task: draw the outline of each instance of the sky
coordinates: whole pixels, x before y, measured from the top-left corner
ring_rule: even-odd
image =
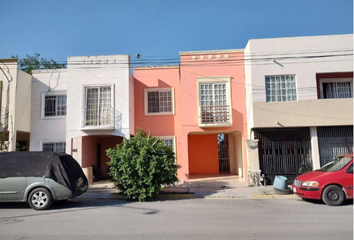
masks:
[[[243,49],[250,39],[341,34],[353,34],[353,0],[55,0],[33,0],[29,1],[21,0],[0,0],[0,59],[17,55],[21,58],[38,53],[45,58],[51,58],[60,63],[65,62],[68,56],[110,55],[121,54],[128,54],[135,58],[136,53],[140,53],[142,59],[158,59],[177,58],[180,51],[192,51],[230,49]]]

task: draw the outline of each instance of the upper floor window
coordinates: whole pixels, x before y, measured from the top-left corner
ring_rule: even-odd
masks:
[[[199,126],[207,127],[208,126],[228,126],[232,124],[231,94],[230,87],[230,77],[201,77],[196,79],[198,83],[199,107]]]
[[[279,76],[267,76],[265,77],[266,83],[266,101],[269,102],[280,102],[297,101],[297,96],[296,85],[295,76],[293,75],[283,75]]]
[[[61,92],[55,92],[53,93],[43,93],[43,95],[42,99],[44,108],[43,107],[42,117],[53,117],[57,116],[58,117],[62,116],[66,116],[67,102],[67,95]]]
[[[112,92],[112,86],[86,86],[85,89],[85,99],[84,116],[85,114],[84,126],[111,126],[113,121],[112,120],[113,115],[112,112],[112,99],[113,101]]]
[[[174,114],[174,99],[173,88],[168,88],[170,89],[164,88],[152,88],[150,89],[145,89],[144,96],[145,94],[145,114],[148,115],[161,115]]]
[[[320,79],[321,97],[323,99],[344,98],[351,98],[354,96],[352,95],[353,89],[353,79],[348,78],[344,79]]]
[[[58,152],[65,152],[66,144],[65,142],[45,142],[47,143],[43,143],[42,146],[43,151]]]

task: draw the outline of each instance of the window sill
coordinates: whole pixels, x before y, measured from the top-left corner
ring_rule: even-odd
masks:
[[[166,115],[167,116],[174,115],[174,113],[172,112],[165,112],[163,113],[145,113],[145,116],[161,116]]]
[[[231,122],[227,122],[225,123],[199,123],[199,127],[205,128],[218,127],[231,127],[232,125],[232,123]]]
[[[62,115],[64,116],[41,116],[41,120],[49,120],[62,119],[66,119],[66,115]]]
[[[81,127],[80,130],[83,131],[103,131],[101,130],[106,131],[113,131],[115,128],[112,126],[84,126],[86,127]]]

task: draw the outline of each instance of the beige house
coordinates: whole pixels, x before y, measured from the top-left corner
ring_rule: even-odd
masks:
[[[30,120],[31,98],[31,76],[18,68],[17,59],[0,59],[0,89],[1,87],[0,96],[0,133],[3,133],[8,141],[8,151],[16,151],[16,146],[25,147],[25,151],[29,149],[30,130]]]
[[[248,131],[250,135],[249,145],[253,145],[253,150],[249,149],[249,163],[252,170],[261,170],[271,182],[275,175],[286,175],[290,180],[309,167],[316,169],[330,161],[333,157],[353,151],[353,34],[343,35],[300,37],[250,40],[245,49],[245,72]]]

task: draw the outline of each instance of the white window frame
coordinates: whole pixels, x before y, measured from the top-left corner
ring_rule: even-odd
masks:
[[[163,115],[173,115],[175,114],[175,110],[174,105],[175,105],[174,100],[174,88],[145,88],[144,91],[144,108],[145,114],[146,116]],[[148,110],[148,93],[151,92],[165,92],[167,91],[171,91],[171,107],[172,111],[168,112],[159,112],[149,113]]]
[[[158,137],[162,140],[172,140],[173,144],[172,145],[173,151],[176,153],[175,137],[176,136],[160,136]]]
[[[40,140],[40,151],[43,151],[43,145],[46,144],[62,143],[65,143],[65,147],[64,152],[66,152],[66,140],[61,140],[55,139],[57,140]]]
[[[264,79],[265,87],[265,98],[267,103],[282,103],[293,102],[297,102],[298,100],[298,91],[297,82],[297,78],[295,74],[283,74],[279,75],[265,75]],[[271,101],[273,100],[268,101],[267,96],[267,83],[266,78],[269,77],[282,77],[282,76],[286,77],[287,76],[292,76],[294,77],[295,85],[296,96],[296,100],[288,101]],[[284,89],[280,89],[281,92]]]
[[[54,96],[65,95],[67,98],[67,92],[65,91],[52,91],[50,92],[42,92],[41,95],[41,119],[57,119],[66,118],[67,113],[68,115],[67,106],[67,100],[66,103],[66,115],[49,116],[45,116],[45,97],[48,96]]]
[[[82,85],[82,103],[81,120],[82,118],[81,130],[92,130],[96,129],[107,130],[113,130],[114,128],[115,122],[114,124],[115,118],[115,111],[114,113],[115,105],[115,100],[114,96],[115,90],[115,85],[113,84],[91,84],[87,85]],[[94,88],[101,88],[103,87],[110,87],[111,89],[111,124],[109,125],[96,125],[98,126],[90,125],[86,125],[86,117],[87,97],[87,89]]]
[[[198,118],[199,126],[202,127],[223,127],[232,126],[232,110],[231,81],[231,76],[213,76],[209,77],[198,77],[196,78],[197,82],[197,94],[198,114]],[[218,122],[206,123],[202,123],[201,114],[201,102],[200,89],[200,85],[204,83],[208,84],[213,83],[226,83],[227,104],[228,106],[229,104],[229,108],[230,114],[229,112],[230,117],[230,121],[228,122]]]
[[[342,82],[350,82],[350,86],[351,92],[352,97],[350,98],[353,98],[353,78],[321,78],[320,80],[319,78],[320,92],[320,98],[322,99],[326,99],[324,98],[323,87],[323,83],[332,83],[337,82],[335,83]],[[342,99],[340,98],[325,98],[328,99]]]
[[[175,163],[177,162],[177,158],[176,145],[176,140],[175,142],[176,137],[174,136],[160,136],[158,137],[162,140],[172,140],[173,142],[172,146],[173,150],[173,151],[175,154]]]

